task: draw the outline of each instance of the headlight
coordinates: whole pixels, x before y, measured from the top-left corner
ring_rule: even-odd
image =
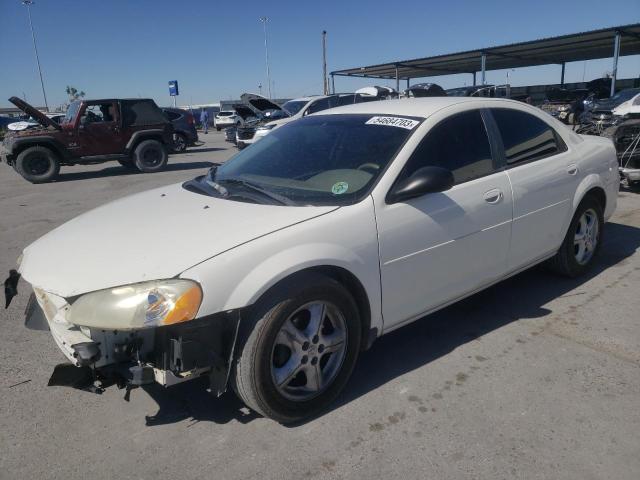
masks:
[[[76,325],[114,330],[125,330],[140,329],[173,324],[191,320],[195,318],[202,299],[202,290],[196,282],[182,279],[171,279],[147,282],[102,290],[83,295],[72,304],[67,317],[68,322]]]

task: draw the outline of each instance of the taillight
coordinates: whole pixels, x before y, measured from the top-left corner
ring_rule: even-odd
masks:
[[[192,114],[188,113],[187,116],[187,123],[190,125],[194,125],[195,123],[194,116]]]

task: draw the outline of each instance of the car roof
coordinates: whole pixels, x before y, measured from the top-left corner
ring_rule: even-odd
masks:
[[[353,104],[339,107],[324,111],[318,112],[318,114],[374,114],[401,115],[426,118],[440,109],[459,104],[479,102],[492,102],[498,105],[507,106],[522,105],[522,103],[514,100],[504,99],[496,99],[480,97],[452,97],[445,96],[439,97],[408,98],[376,101]]]
[[[303,101],[308,102],[308,101],[329,97],[325,95],[314,95],[312,96],[300,97],[289,100],[290,101]]]

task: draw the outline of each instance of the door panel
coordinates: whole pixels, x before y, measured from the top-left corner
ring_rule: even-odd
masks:
[[[108,155],[122,153],[124,150],[124,138],[121,133],[120,124],[116,104],[112,103],[105,103],[95,104],[89,103],[81,114],[81,118],[77,133],[78,153],[79,156],[85,156]]]
[[[512,184],[514,199],[514,214],[512,240],[510,249],[509,262],[510,270],[514,270],[535,260],[559,248],[565,233],[563,229],[572,213],[573,194],[577,186],[577,176],[571,173],[572,156],[566,152],[557,155],[509,169],[507,173]]]
[[[509,269],[514,270],[541,258],[559,248],[565,232],[563,227],[567,224],[572,211],[573,194],[577,185],[578,170],[572,155],[558,134],[545,120],[529,113],[517,110],[497,108],[490,111],[500,135],[500,141],[513,191],[514,201],[513,230],[509,258]]]
[[[454,186],[450,191],[426,195],[403,203],[376,205],[378,220],[385,329],[412,319],[419,315],[476,289],[506,273],[512,213],[512,199],[510,182],[504,171],[493,174]]]

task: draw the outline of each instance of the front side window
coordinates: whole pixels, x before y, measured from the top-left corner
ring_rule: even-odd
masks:
[[[325,97],[327,98],[320,99],[312,103],[306,110],[305,115],[311,114],[331,108],[335,107],[337,103],[336,97]]]
[[[409,159],[402,174],[402,178],[408,177],[420,168],[431,166],[441,167],[452,171],[456,184],[461,183],[490,174],[494,171],[490,145],[482,117],[479,109],[454,115],[440,122],[429,131]]]
[[[375,123],[371,122],[383,117],[367,114],[345,114],[307,117],[275,129],[260,141],[241,151],[210,174],[209,180],[226,188],[230,194],[243,188],[239,182],[249,183],[271,193],[285,198],[298,205],[347,205],[358,201],[366,195],[405,142],[416,129],[421,119],[404,117],[405,127]]]
[[[490,109],[502,138],[506,159],[508,165],[533,161],[542,159],[564,151],[566,147],[554,130],[544,121],[523,111],[504,109]]]
[[[81,123],[86,124],[92,123],[111,122],[115,122],[115,108],[114,104],[109,102],[110,103],[88,104],[81,118]]]

